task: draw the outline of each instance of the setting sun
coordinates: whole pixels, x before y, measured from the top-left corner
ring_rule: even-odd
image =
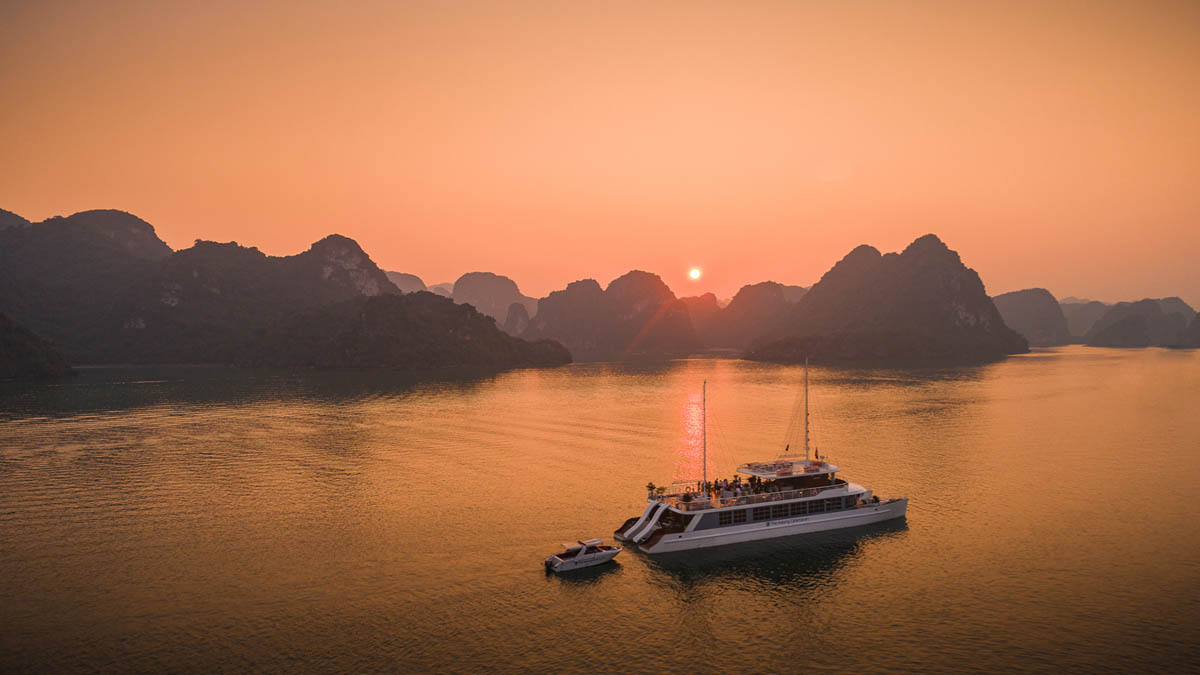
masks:
[[[689,270],[688,275],[691,280],[698,280],[701,276],[701,271],[698,267],[694,267]]]

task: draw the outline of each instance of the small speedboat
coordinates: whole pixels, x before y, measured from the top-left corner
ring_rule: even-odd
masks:
[[[614,545],[605,545],[601,539],[589,539],[563,544],[565,551],[548,557],[545,561],[545,566],[547,570],[555,572],[563,572],[602,564],[611,560],[622,551],[622,547]]]

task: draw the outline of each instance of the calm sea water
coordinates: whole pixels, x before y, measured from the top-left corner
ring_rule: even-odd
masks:
[[[644,507],[644,485],[700,475],[700,384],[708,380],[710,475],[728,476],[739,462],[774,457],[784,444],[803,369],[716,359],[686,360],[651,366],[584,365],[429,383],[376,374],[157,368],[88,370],[63,384],[0,384],[0,670],[37,671],[528,671],[785,672],[808,671],[1196,671],[1200,655],[1200,352],[1069,348],[1037,352],[984,367],[934,371],[812,371],[813,442],[853,481],[911,500],[906,520],[850,531],[660,559],[625,550],[613,565],[567,577],[547,576],[540,563],[565,540],[610,534]]]

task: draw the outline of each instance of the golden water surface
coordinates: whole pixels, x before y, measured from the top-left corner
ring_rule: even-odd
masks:
[[[416,383],[388,374],[157,368],[95,369],[59,384],[4,384],[0,390],[0,670],[349,671],[587,670],[694,672],[851,671],[1181,671],[1200,661],[1200,352],[1066,347],[972,368],[925,371],[812,369],[812,442],[851,480],[910,501],[907,519],[839,533],[787,539],[659,559],[626,549],[612,565],[562,577],[545,575],[541,562],[565,540],[603,536],[644,507],[645,484],[698,478],[704,451],[700,390],[707,380],[709,476],[729,476],[740,462],[773,458],[786,444],[804,369],[720,359],[685,360],[655,365],[588,365]]]

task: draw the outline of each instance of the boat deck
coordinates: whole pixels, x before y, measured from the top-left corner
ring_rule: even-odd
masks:
[[[687,502],[684,498],[684,493],[656,496],[651,498],[674,509],[689,512],[783,501],[816,496],[825,491],[845,487],[849,482],[839,479],[828,485],[800,489],[764,492],[732,497],[713,497],[706,499],[698,495]]]
[[[563,561],[574,558],[585,551],[583,549],[575,549],[556,554],[553,557]],[[593,548],[592,552],[610,552],[619,550],[619,546],[607,545],[601,545]]]

